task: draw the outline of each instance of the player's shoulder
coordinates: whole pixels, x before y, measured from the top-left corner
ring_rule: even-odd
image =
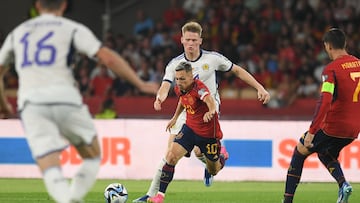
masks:
[[[350,68],[359,67],[360,61],[360,59],[355,56],[351,55],[346,55],[341,57],[340,57],[330,62],[325,66],[325,70],[340,69],[345,69]]]
[[[204,56],[211,56],[224,57],[222,54],[216,51],[204,50],[203,48],[201,51]]]
[[[167,67],[173,67],[175,68],[180,62],[185,61],[186,61],[184,53],[181,54],[171,59],[168,64]]]
[[[205,82],[203,82],[199,79],[195,79],[194,81],[195,83],[194,87],[198,89],[202,89],[206,87],[207,86],[203,83]]]
[[[61,29],[65,29],[69,28],[71,29],[79,27],[85,27],[82,24],[70,19],[60,16],[56,16],[47,14],[45,15],[41,15],[27,20],[18,25],[14,30],[14,31],[23,30],[33,29],[34,28],[44,26],[61,26]]]
[[[200,95],[201,97],[205,95],[205,94],[209,94],[209,91],[207,87],[203,82],[198,79],[196,79],[194,80],[195,84],[195,86],[194,84],[192,91],[193,89],[194,94]]]
[[[83,30],[88,30],[89,28],[83,24],[79,22],[62,16],[57,16],[58,20],[62,22],[65,28],[66,27],[70,29]]]

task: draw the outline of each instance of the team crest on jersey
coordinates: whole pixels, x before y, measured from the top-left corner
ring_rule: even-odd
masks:
[[[183,136],[184,135],[183,132],[179,132],[175,137],[175,139],[181,139]]]
[[[209,69],[209,65],[208,64],[204,64],[202,67],[202,68],[204,71],[208,71]]]

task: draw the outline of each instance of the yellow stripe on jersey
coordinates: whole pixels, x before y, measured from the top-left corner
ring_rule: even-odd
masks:
[[[328,82],[324,82],[322,85],[321,93],[322,92],[327,92],[333,94],[334,92],[335,85],[332,83]]]

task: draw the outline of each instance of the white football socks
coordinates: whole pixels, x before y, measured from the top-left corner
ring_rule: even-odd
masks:
[[[70,201],[70,189],[68,181],[64,177],[61,171],[60,167],[52,167],[44,171],[43,176],[44,182],[48,192],[51,197],[58,203],[69,203]]]
[[[100,167],[100,161],[101,161],[99,157],[91,159],[83,159],[83,161],[78,171],[74,177],[73,177],[70,188],[71,200],[79,201],[83,201],[82,200],[86,194],[87,194],[94,184],[96,180],[96,177]]]
[[[151,196],[151,197],[156,195],[158,193],[160,185],[160,180],[162,172],[162,169],[166,162],[165,158],[163,158],[158,166],[158,170],[157,168],[155,175],[152,180],[151,184],[148,190],[147,195]]]

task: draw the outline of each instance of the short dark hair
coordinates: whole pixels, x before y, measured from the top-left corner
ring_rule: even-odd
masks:
[[[346,36],[344,32],[341,29],[337,28],[332,28],[326,32],[323,38],[323,40],[325,43],[329,43],[335,49],[344,49],[346,45]]]
[[[192,67],[190,63],[186,62],[180,62],[176,68],[175,67],[175,71],[179,71],[184,70],[187,72],[192,71]]]
[[[42,7],[50,10],[56,10],[60,8],[61,4],[65,1],[67,0],[38,0]]]

